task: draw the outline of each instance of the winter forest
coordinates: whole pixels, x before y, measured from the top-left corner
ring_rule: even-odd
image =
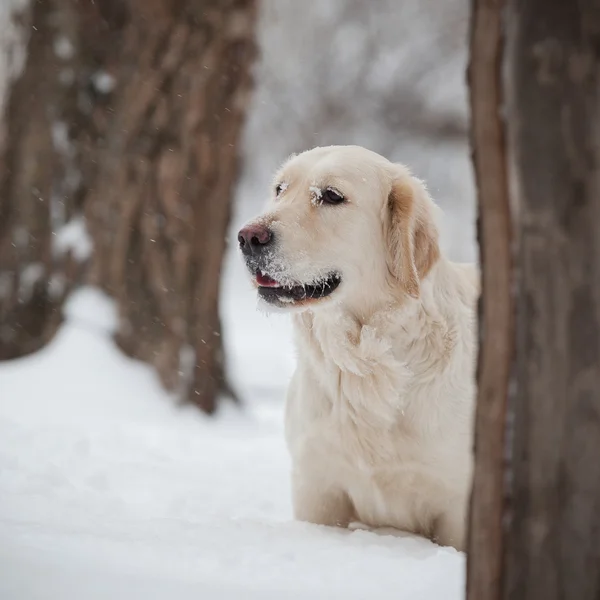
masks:
[[[501,600],[592,600],[598,593],[600,477],[596,457],[600,447],[600,146],[599,142],[600,4],[599,0],[372,0],[0,0],[0,599],[322,599]],[[395,528],[329,527],[295,519],[289,482],[293,467],[286,441],[285,400],[298,357],[290,315],[261,312],[237,242],[240,227],[261,212],[272,191],[274,173],[291,154],[329,145],[359,145],[409,167],[439,207],[440,252],[451,261],[481,264],[483,296],[472,308],[479,353],[472,370],[478,405],[472,419],[474,467],[466,552]]]

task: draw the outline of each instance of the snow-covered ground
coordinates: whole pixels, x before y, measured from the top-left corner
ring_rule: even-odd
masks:
[[[149,368],[120,354],[109,337],[115,321],[111,301],[93,288],[76,291],[66,306],[67,321],[53,341],[38,354],[0,365],[0,596],[3,600],[188,599],[274,599],[365,598],[425,600],[455,600],[463,597],[464,555],[419,538],[330,529],[293,522],[288,487],[289,462],[282,435],[283,392],[293,364],[286,317],[264,317],[255,311],[254,299],[234,253],[228,259],[223,292],[226,340],[235,383],[247,403],[242,410],[226,403],[216,419],[207,419],[190,408],[180,408],[162,391]]]

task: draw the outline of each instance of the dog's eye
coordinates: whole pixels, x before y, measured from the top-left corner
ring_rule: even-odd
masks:
[[[287,187],[287,184],[285,183],[280,183],[275,186],[275,193],[276,197],[277,197],[284,192]]]
[[[321,200],[325,203],[334,205],[342,203],[345,199],[344,196],[334,189],[332,188],[327,188],[322,191]]]

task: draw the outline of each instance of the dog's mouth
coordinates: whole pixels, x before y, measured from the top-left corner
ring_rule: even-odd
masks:
[[[282,284],[268,274],[258,268],[255,274],[256,282],[258,286],[258,293],[263,300],[271,304],[282,306],[310,301],[323,299],[333,293],[341,283],[341,276],[337,273],[331,273],[324,277],[310,283],[298,283]]]

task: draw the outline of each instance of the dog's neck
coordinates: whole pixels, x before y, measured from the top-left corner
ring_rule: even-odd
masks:
[[[297,335],[306,337],[314,348],[318,348],[324,361],[334,363],[340,370],[358,375],[365,375],[377,365],[390,359],[392,348],[391,338],[395,340],[393,351],[394,357],[398,361],[419,360],[434,360],[439,357],[431,356],[431,348],[447,348],[446,340],[453,329],[454,321],[457,315],[452,314],[452,304],[444,300],[455,293],[449,287],[451,280],[447,275],[453,264],[441,258],[422,282],[419,296],[414,298],[399,291],[382,298],[366,310],[350,309],[343,305],[335,305],[327,309],[303,312],[294,316],[294,323]],[[431,344],[433,336],[442,342]]]
[[[297,354],[303,368],[313,369],[320,373],[320,381],[328,392],[332,410],[336,410],[340,416],[372,427],[379,432],[397,423],[398,413],[406,415],[419,410],[420,403],[411,399],[436,397],[434,392],[413,393],[417,388],[438,385],[430,373],[442,373],[457,360],[474,360],[470,341],[465,336],[474,336],[474,306],[476,298],[475,282],[457,272],[462,268],[441,258],[421,282],[418,298],[406,295],[386,300],[367,314],[359,314],[341,306],[319,311],[307,311],[294,316],[295,332],[302,350]]]

